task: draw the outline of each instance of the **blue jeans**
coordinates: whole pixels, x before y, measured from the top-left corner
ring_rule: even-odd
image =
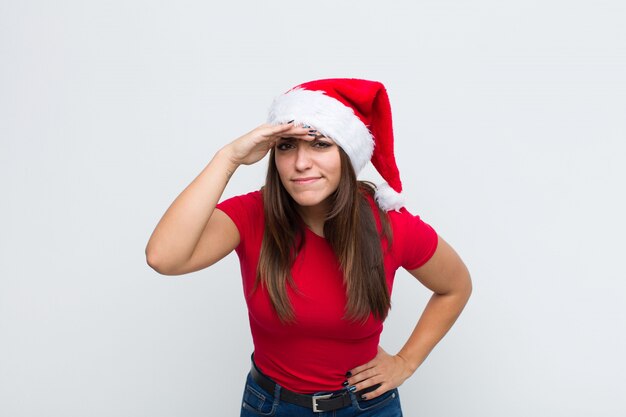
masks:
[[[337,410],[322,412],[313,412],[312,409],[285,402],[280,400],[280,393],[281,387],[277,385],[274,393],[267,392],[256,383],[249,373],[246,382],[243,397],[240,417],[254,417],[263,416],[288,417],[402,417],[399,395],[397,388],[389,391],[376,398],[369,400],[363,400],[350,393],[352,404]]]

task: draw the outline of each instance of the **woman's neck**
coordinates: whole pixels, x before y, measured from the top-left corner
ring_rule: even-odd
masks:
[[[324,225],[329,208],[329,203],[326,201],[314,206],[299,206],[297,210],[301,217],[304,223],[315,233],[320,236],[324,236],[323,229],[324,231]]]

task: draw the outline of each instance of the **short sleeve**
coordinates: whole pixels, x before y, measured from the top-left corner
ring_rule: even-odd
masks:
[[[262,196],[260,191],[255,191],[250,193],[229,198],[219,203],[216,207],[225,213],[235,223],[240,235],[240,244],[254,233],[258,232],[263,216],[263,205]]]
[[[394,251],[399,265],[408,270],[412,270],[418,268],[423,265],[432,257],[436,250],[438,243],[438,236],[434,228],[420,218],[420,216],[412,214],[403,207],[399,212],[390,212],[390,220],[392,221],[394,238],[393,243]]]

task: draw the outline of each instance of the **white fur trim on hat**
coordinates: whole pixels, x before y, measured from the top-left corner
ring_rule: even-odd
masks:
[[[276,98],[271,105],[267,122],[271,124],[285,123],[294,120],[295,124],[305,123],[336,142],[346,153],[350,159],[357,175],[371,159],[374,148],[374,142],[373,137],[366,126],[354,112],[352,108],[331,97],[325,95],[323,91],[312,91],[299,88],[295,88]]]
[[[405,201],[403,195],[399,193],[392,188],[385,182],[378,185],[375,194],[375,198],[380,208],[387,212],[392,210],[399,211],[399,209],[405,205]]]

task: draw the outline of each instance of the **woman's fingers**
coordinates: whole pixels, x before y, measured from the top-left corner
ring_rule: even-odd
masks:
[[[361,395],[361,399],[366,400],[370,400],[375,398],[383,394],[391,389],[396,388],[387,386],[389,385],[381,384],[378,388],[374,390]]]
[[[272,136],[283,132],[293,128],[294,127],[293,123],[284,123],[286,124],[271,125],[269,124],[263,125],[268,127],[269,131],[267,135],[265,136]]]
[[[378,370],[375,364],[368,364],[366,368],[362,366],[354,369],[352,372],[352,377],[348,378],[348,382],[352,385],[356,384],[373,377],[378,375]]]
[[[249,165],[257,162],[262,159],[275,144],[281,136],[293,136],[300,137],[301,134],[306,133],[307,130],[301,127],[295,127],[290,123],[278,125],[262,124],[234,141],[227,145],[227,150],[232,161],[237,164],[242,164]]]
[[[403,383],[412,373],[406,366],[406,362],[398,356],[393,356],[386,353],[380,346],[377,356],[371,361],[350,371],[352,375],[347,379],[349,387],[355,387],[351,389],[356,392],[375,385],[380,384],[378,388],[364,395],[366,399],[372,399],[377,397],[387,391],[397,387]]]
[[[283,137],[288,137],[305,140],[314,140],[314,129],[300,125],[296,126],[291,122],[282,124],[274,125],[265,123],[259,126],[227,145],[227,151],[232,161],[237,164],[249,165],[257,162],[262,159],[277,142]]]
[[[295,137],[299,139],[310,140],[314,139],[310,135],[311,129],[300,126],[295,126],[291,123],[287,124],[271,125],[265,125],[268,127],[262,133],[261,142],[271,142],[272,146],[282,137]]]

